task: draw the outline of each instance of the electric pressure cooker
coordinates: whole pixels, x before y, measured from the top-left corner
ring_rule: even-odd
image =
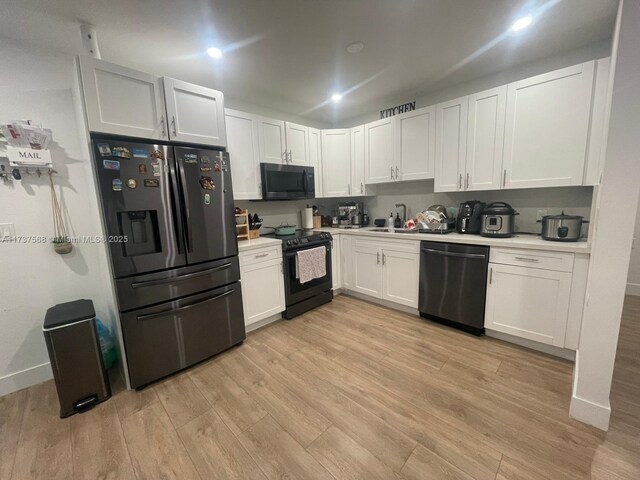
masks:
[[[503,202],[494,202],[485,207],[481,216],[481,226],[480,235],[487,237],[505,238],[513,236],[515,229],[515,216],[519,214],[507,203]]]
[[[576,215],[567,215],[563,212],[559,215],[547,215],[542,217],[542,220],[538,221],[542,223],[542,230],[541,235],[544,240],[557,241],[578,241],[581,236],[581,228],[583,223],[590,223],[584,220],[584,217]]]

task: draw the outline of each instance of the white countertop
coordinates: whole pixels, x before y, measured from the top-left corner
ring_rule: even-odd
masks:
[[[333,235],[341,234],[401,239],[405,240],[428,241],[469,244],[496,247],[521,248],[550,251],[590,254],[590,246],[585,238],[575,242],[556,242],[544,240],[539,236],[527,234],[518,234],[510,238],[493,238],[470,234],[460,234],[456,232],[445,234],[397,233],[371,231],[373,227],[366,227],[358,229],[324,228],[320,230],[329,232]]]
[[[260,237],[255,239],[242,240],[238,241],[238,248],[239,252],[242,252],[265,247],[274,246],[282,246],[282,240],[273,238],[265,237]]]

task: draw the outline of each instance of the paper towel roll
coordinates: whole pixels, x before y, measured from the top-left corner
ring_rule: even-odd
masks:
[[[313,209],[310,207],[308,207],[301,210],[302,224],[302,228],[305,229],[313,229]]]

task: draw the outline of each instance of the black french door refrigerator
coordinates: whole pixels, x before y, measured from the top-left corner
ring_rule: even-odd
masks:
[[[102,207],[116,290],[129,376],[132,387],[138,388],[203,360],[243,341],[245,337],[230,163],[228,153],[223,151],[165,144],[134,142],[94,136],[92,140]]]

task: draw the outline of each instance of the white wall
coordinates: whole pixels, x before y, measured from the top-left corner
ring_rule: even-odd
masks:
[[[587,301],[583,316],[579,346],[577,353],[570,413],[577,419],[605,430],[608,428],[611,410],[609,399],[630,258],[634,225],[630,219],[635,218],[640,186],[640,176],[637,171],[640,160],[640,138],[637,133],[640,122],[640,44],[640,0],[623,0],[620,5],[612,56],[613,81],[610,85],[610,118],[602,183],[596,193],[597,216],[593,230],[591,258],[587,290]]]
[[[636,215],[634,239],[629,267],[626,293],[632,295],[636,295],[640,296],[640,203],[639,203]]]
[[[0,273],[0,395],[43,381],[51,376],[47,353],[41,329],[46,309],[55,304],[82,298],[93,299],[98,316],[110,324],[114,319],[114,308],[105,249],[102,245],[83,244],[75,246],[73,252],[65,256],[56,255],[51,244],[0,243],[1,268]],[[60,197],[67,214],[71,235],[101,235],[101,227],[93,176],[86,146],[82,144],[82,124],[76,116],[72,97],[73,57],[26,49],[11,41],[3,40],[0,48],[0,107],[0,121],[29,118],[53,130],[52,158],[57,173],[55,180]],[[26,176],[22,181],[0,182],[0,223],[13,222],[17,236],[53,234],[50,190],[47,175],[40,178]],[[0,163],[8,165],[6,158],[0,158]]]
[[[378,105],[372,105],[371,113],[344,121],[334,127],[355,126],[380,119],[380,110],[411,101],[416,101],[416,108],[426,107],[444,101],[485,90],[533,76],[580,63],[609,56],[611,52],[611,42],[608,40],[603,42],[598,42],[579,49],[573,50],[551,57],[541,59],[535,62],[525,64],[488,76],[451,86],[445,89],[424,94],[412,94],[408,92],[395,98],[380,101]]]

